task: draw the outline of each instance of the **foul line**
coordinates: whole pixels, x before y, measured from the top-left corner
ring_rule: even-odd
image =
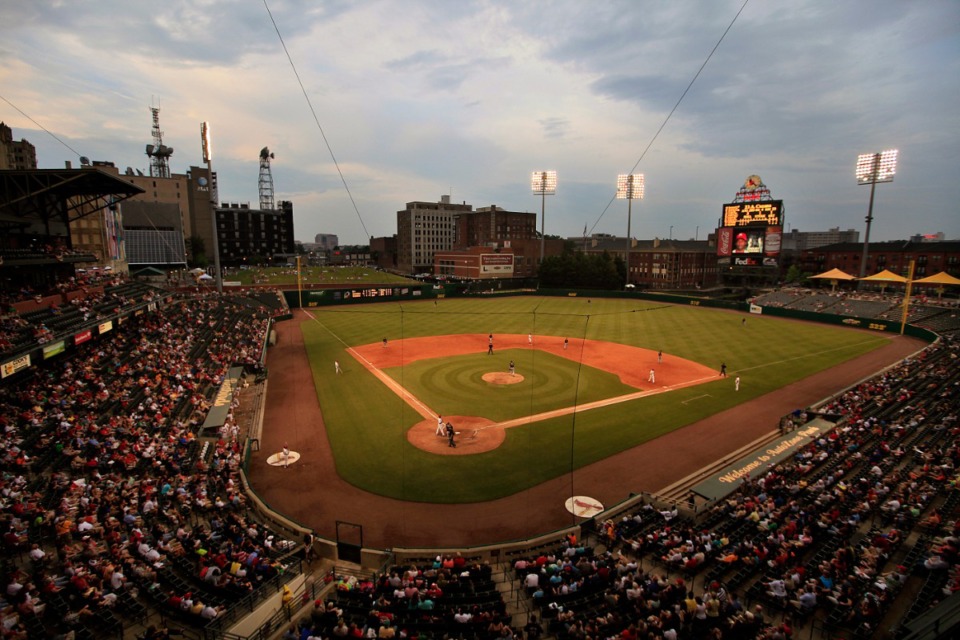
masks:
[[[376,367],[351,347],[341,338],[305,309],[301,309],[308,317],[326,330],[329,334],[343,345],[348,353],[363,366],[370,371],[398,396],[418,413],[426,419],[437,417],[437,413],[432,411],[425,403],[411,394],[403,387]]]
[[[716,378],[712,375],[673,385],[666,385],[659,388],[646,391],[641,390],[633,393],[600,400],[580,405],[576,405],[491,424],[478,428],[478,431],[494,427],[509,428],[528,424],[623,403],[700,384]],[[327,327],[308,311],[302,309],[308,317],[326,330],[345,347],[348,353],[401,399],[425,419],[435,418],[438,414],[422,401],[408,391],[394,379],[372,364]]]
[[[509,428],[528,424],[618,404],[687,387],[701,384],[715,378],[710,376],[645,391],[641,391],[578,405],[571,406],[500,422],[496,422],[476,429],[479,431],[494,427]],[[351,348],[347,348],[348,352],[405,402],[426,419],[435,417],[438,413],[431,411],[426,404],[410,393],[392,378],[360,355]]]
[[[844,350],[866,344],[874,340],[865,340],[858,343],[851,343],[817,352],[803,354],[798,356],[777,361],[764,363],[748,368],[736,369],[735,372],[739,372],[750,371],[764,368],[770,366],[778,365],[834,352]]]

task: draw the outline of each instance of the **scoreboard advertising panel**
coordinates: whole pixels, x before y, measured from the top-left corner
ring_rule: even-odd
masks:
[[[774,267],[778,266],[778,258],[781,250],[782,236],[782,226],[726,226],[717,229],[717,256],[722,257],[731,257],[730,264],[737,266],[763,266]]]
[[[721,222],[721,226],[717,231],[717,256],[722,257],[729,257],[731,266],[757,266],[776,267],[781,249],[783,213],[783,200],[766,200],[764,201],[749,201],[724,204]]]

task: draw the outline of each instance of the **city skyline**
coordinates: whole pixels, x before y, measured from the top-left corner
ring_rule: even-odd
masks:
[[[396,233],[396,214],[407,202],[440,200],[540,213],[540,198],[530,191],[531,171],[557,170],[558,188],[546,201],[546,234],[565,237],[591,233],[626,234],[627,205],[614,199],[618,173],[644,173],[646,197],[633,203],[632,237],[705,238],[748,175],[759,174],[775,199],[784,200],[787,228],[814,231],[836,227],[864,232],[869,194],[853,177],[857,155],[896,147],[901,151],[895,180],[876,187],[872,242],[943,232],[947,240],[960,238],[960,150],[960,5],[951,1],[748,3],[668,121],[668,116],[744,2],[615,2],[589,5],[571,0],[519,6],[498,1],[447,3],[436,0],[314,3],[303,0],[276,0],[263,4],[225,1],[149,3],[42,1],[1,6],[0,119],[36,147],[40,168],[58,168],[81,155],[149,173],[150,105],[159,105],[165,144],[176,149],[169,165],[176,174],[201,165],[200,122],[210,121],[221,201],[258,203],[259,149],[270,147],[276,199],[294,201],[296,238],[309,243],[317,233],[337,234],[344,245]],[[271,21],[271,13],[316,114],[312,113]],[[32,119],[70,146],[75,154],[28,119]]]

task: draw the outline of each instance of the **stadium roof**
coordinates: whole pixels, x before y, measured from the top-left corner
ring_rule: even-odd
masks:
[[[0,214],[4,223],[12,224],[27,223],[32,220],[48,221],[55,218],[68,222],[92,213],[96,208],[88,205],[108,196],[113,196],[115,203],[145,192],[140,188],[93,166],[78,169],[0,170]]]
[[[853,280],[855,277],[839,269],[836,268],[829,271],[816,275],[810,277],[813,279],[820,279],[843,280]]]
[[[884,269],[884,270],[876,274],[858,279],[862,281],[870,281],[891,282],[902,283],[908,280],[904,277],[890,271],[891,270]]]
[[[913,284],[935,285],[960,285],[960,279],[953,277],[945,272],[941,272],[921,279],[915,280],[914,279]]]

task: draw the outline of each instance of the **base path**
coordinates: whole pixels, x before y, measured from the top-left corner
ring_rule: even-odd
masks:
[[[665,363],[656,351],[604,341],[577,339],[569,343],[563,338],[551,336],[537,336],[533,344],[528,336],[503,334],[496,335],[496,343],[502,348],[539,349],[617,375],[623,383],[638,388],[637,392],[496,423],[476,416],[447,417],[462,433],[466,446],[452,447],[436,433],[435,412],[384,372],[384,368],[403,366],[421,360],[487,352],[488,334],[459,334],[397,340],[385,348],[382,342],[347,349],[356,359],[424,418],[407,432],[408,441],[419,448],[441,455],[461,455],[481,453],[497,448],[504,440],[504,429],[596,409],[715,380],[718,372],[697,363],[669,355]],[[505,372],[487,372],[481,378],[489,384],[518,384],[524,380],[522,375]],[[660,370],[658,383],[649,383],[645,377],[655,365]]]
[[[798,408],[808,406],[924,347],[924,341],[896,336],[885,346],[857,358],[629,450],[508,497],[482,503],[447,505],[406,502],[365,492],[343,481],[336,473],[299,324],[311,318],[299,309],[292,320],[276,324],[278,343],[267,352],[270,380],[260,452],[252,454],[249,472],[250,482],[259,496],[279,512],[317,531],[324,538],[335,540],[337,520],[362,525],[365,546],[377,548],[404,547],[462,547],[500,542],[547,532],[581,522],[563,506],[570,496],[590,496],[609,507],[627,498],[630,493],[655,492],[774,430],[782,416]],[[285,443],[302,455],[300,461],[286,469],[268,465],[268,452],[280,451]],[[458,424],[462,445],[466,428]],[[640,376],[651,367],[639,367]]]

